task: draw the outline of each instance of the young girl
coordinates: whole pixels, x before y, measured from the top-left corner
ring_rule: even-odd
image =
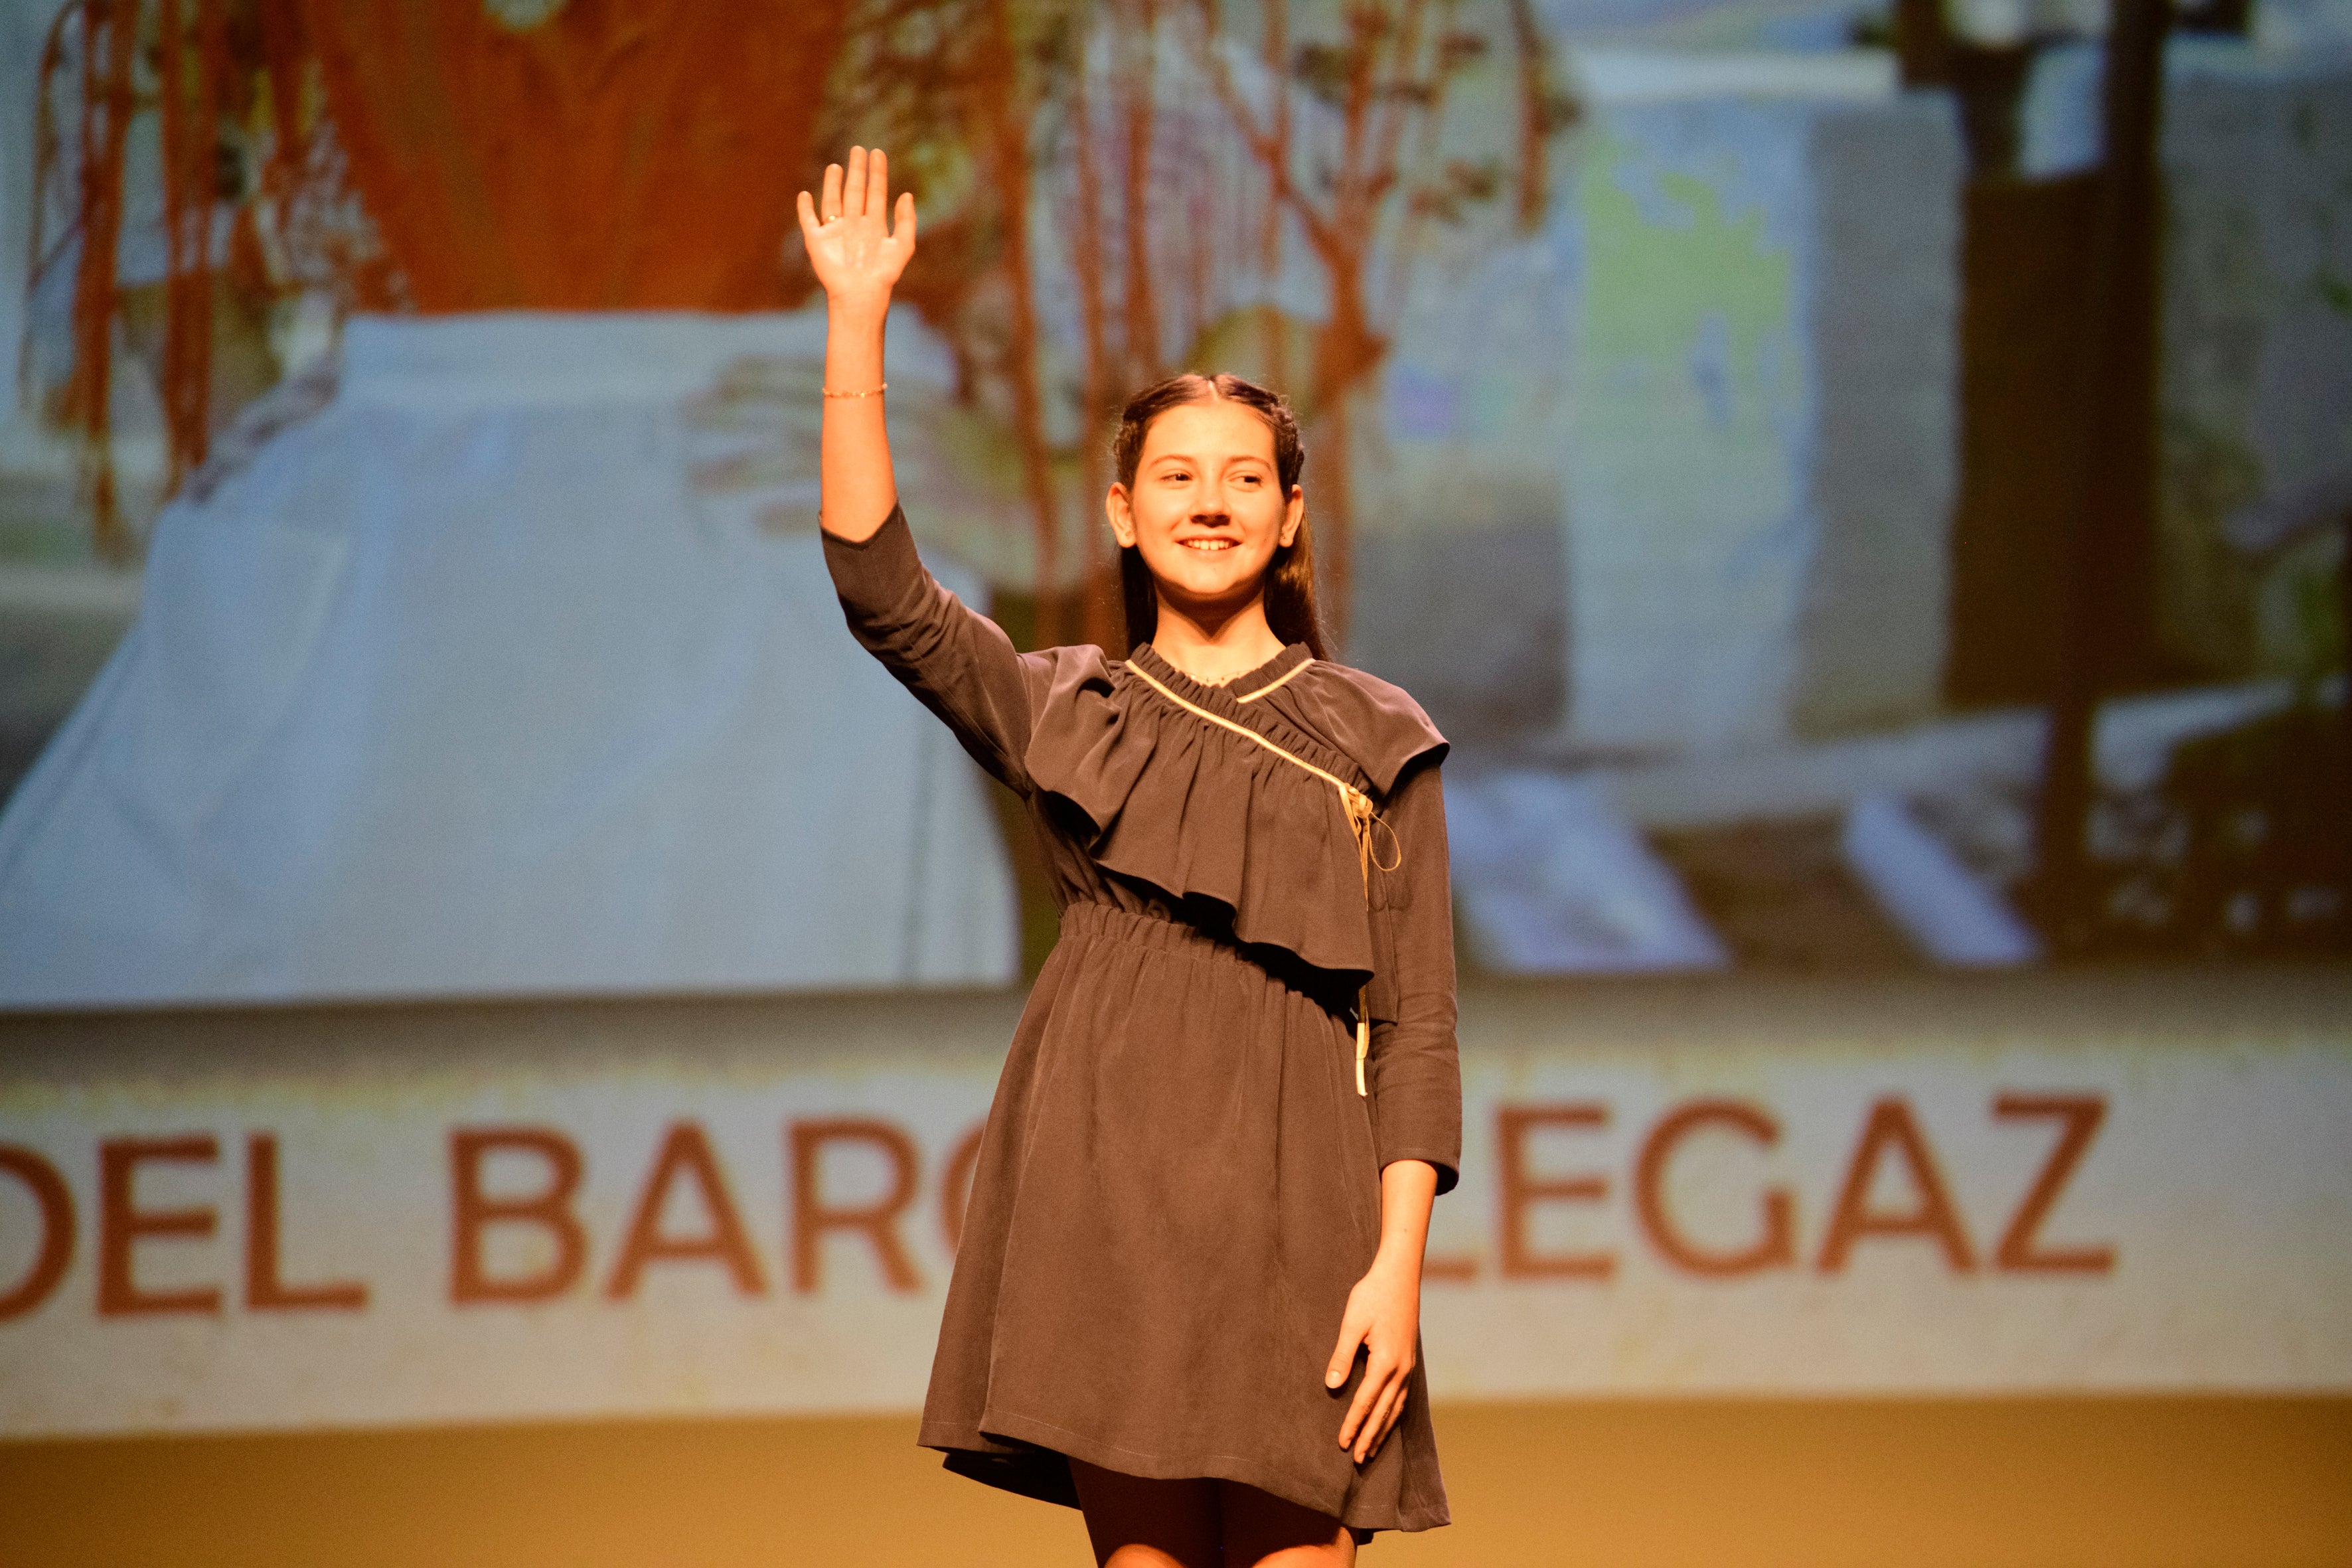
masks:
[[[821,506],[826,558],[853,633],[1026,804],[1061,910],[1060,933],[1020,1024],[984,1130],[919,1436],[954,1470],[1007,1489],[1081,1507],[1100,1564],[1345,1563],[1375,1529],[1422,1530],[1448,1521],[1418,1355],[1419,1276],[1433,1197],[1456,1179],[1460,1110],[1446,847],[1438,768],[1447,744],[1403,691],[1322,657],[1297,425],[1280,398],[1234,377],[1181,376],[1139,394],[1124,413],[1106,510],[1120,548],[1129,653],[1121,662],[1087,645],[1024,654],[928,576],[898,506],[882,399],[885,310],[915,244],[911,195],[890,216],[884,154],[855,149],[798,207],[808,250],[828,300]]]

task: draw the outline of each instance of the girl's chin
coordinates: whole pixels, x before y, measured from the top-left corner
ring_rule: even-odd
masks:
[[[1234,609],[1254,595],[1257,584],[1252,576],[1239,571],[1193,568],[1173,577],[1155,574],[1160,595],[1188,613]]]
[[[1191,566],[1174,576],[1171,582],[1188,596],[1214,601],[1227,599],[1247,592],[1252,583],[1252,574],[1220,563],[1205,563]]]

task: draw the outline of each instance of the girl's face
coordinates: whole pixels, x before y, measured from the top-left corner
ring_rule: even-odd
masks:
[[[1292,543],[1304,519],[1304,495],[1296,485],[1286,497],[1279,488],[1272,430],[1245,405],[1220,401],[1180,405],[1156,417],[1147,432],[1132,486],[1113,485],[1107,506],[1118,542],[1139,548],[1164,602],[1186,615],[1229,613],[1259,595],[1276,548]]]

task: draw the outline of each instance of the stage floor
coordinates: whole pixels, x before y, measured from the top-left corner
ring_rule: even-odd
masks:
[[[1457,1524],[1416,1537],[1381,1536],[1361,1560],[1391,1568],[1470,1564],[1839,1568],[1957,1568],[2338,1564],[2352,1561],[2352,1399],[2165,1398],[2126,1399],[1587,1402],[1441,1406],[1437,1423]],[[709,1420],[352,1434],[0,1444],[0,1561],[14,1568],[117,1563],[222,1565],[715,1568],[742,1564],[1078,1565],[1089,1561],[1078,1516],[950,1477],[911,1442],[912,1418]]]

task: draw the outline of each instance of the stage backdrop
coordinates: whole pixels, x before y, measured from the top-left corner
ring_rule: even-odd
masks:
[[[912,1410],[921,1399],[973,1145],[1017,1004],[974,994],[119,1015],[0,1022],[0,1436],[305,1427],[648,1415]],[[2352,984],[2338,973],[1797,984],[1479,986],[1464,999],[1467,1142],[1461,1188],[1437,1205],[1423,1330],[1434,1395],[2352,1391]]]
[[[0,1008],[1013,984],[1036,966],[1053,916],[1031,845],[943,731],[849,640],[822,563],[816,520],[824,313],[789,211],[849,145],[884,146],[923,224],[889,323],[889,408],[898,491],[929,565],[1024,647],[1124,640],[1104,508],[1117,409],[1175,370],[1241,372],[1293,398],[1332,655],[1408,689],[1454,743],[1445,785],[1463,956],[1486,973],[2024,968],[2063,956],[2279,957],[2352,951],[2343,569],[2352,460],[2352,73],[2338,0],[2202,6],[2155,61],[2150,189],[2129,183],[2099,244],[2105,5],[1832,6],[1810,0],[1352,0],[1290,5],[705,0],[252,0],[236,7],[0,0],[0,301],[21,293],[15,418],[0,400]],[[1964,55],[1933,19],[1995,32]],[[2115,301],[2110,332],[2083,332],[2089,298]]]

